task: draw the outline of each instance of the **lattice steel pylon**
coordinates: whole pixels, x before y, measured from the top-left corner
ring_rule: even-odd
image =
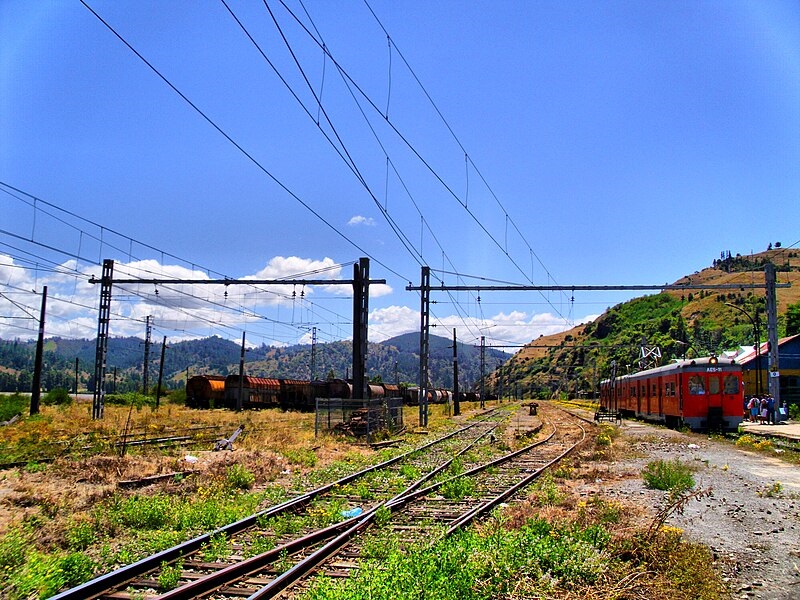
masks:
[[[93,406],[93,419],[102,419],[104,410],[105,383],[106,361],[111,304],[113,271],[114,261],[106,259],[103,263],[102,271],[98,325],[98,330],[96,342],[96,349]]]
[[[640,356],[638,360],[639,369],[644,370],[660,366],[662,354],[659,346],[648,346],[646,338],[643,335],[640,346]]]

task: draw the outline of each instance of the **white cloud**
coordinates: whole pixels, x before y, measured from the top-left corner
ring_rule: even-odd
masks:
[[[375,222],[373,218],[369,217],[365,217],[360,215],[356,215],[349,220],[347,224],[349,226],[375,226]]]
[[[318,327],[320,342],[349,338],[352,332],[352,288],[348,285],[292,286],[202,285],[151,284],[116,284],[113,290],[110,332],[112,336],[143,336],[146,316],[153,316],[154,336],[168,335],[171,341],[216,335],[239,340],[243,329],[247,331],[247,342],[280,346],[296,343],[309,343],[312,325]],[[73,260],[38,274],[7,256],[0,256],[0,338],[34,339],[37,330],[42,286],[48,285],[46,335],[90,339],[96,336],[100,286],[88,283],[91,276],[100,278],[101,268],[96,265],[81,267],[78,274]],[[487,336],[487,344],[524,344],[538,337],[570,329],[563,319],[550,313],[529,314],[521,311],[509,311],[482,318],[465,318],[455,315],[432,319],[431,334],[449,338],[456,327],[459,341],[478,344],[481,335]],[[339,266],[330,258],[317,259],[276,256],[256,272],[239,279],[348,279],[353,276],[349,265]],[[369,317],[369,340],[377,342],[406,333],[420,331],[419,306],[392,305],[371,310]],[[208,280],[208,273],[176,265],[163,265],[154,260],[115,263],[114,278],[183,279]],[[370,299],[384,297],[394,292],[387,283],[370,286]],[[591,314],[580,321],[588,322],[597,317]]]
[[[374,310],[370,312],[369,319],[369,340],[373,342],[380,342],[395,336],[415,331],[419,331],[420,323],[420,315],[418,310],[414,310],[405,306],[390,306],[388,307]]]
[[[520,311],[513,311],[507,314],[502,312],[482,319],[466,318],[456,315],[440,318],[434,323],[438,326],[431,328],[431,334],[450,338],[454,327],[460,341],[464,343],[479,343],[481,335],[486,336],[487,345],[523,345],[543,335],[549,335],[571,329],[573,326],[551,313],[539,313],[531,315]],[[371,312],[369,339],[376,342],[410,332],[418,332],[420,328],[420,318],[419,311],[405,306],[392,306]],[[592,321],[598,315],[592,315],[582,318],[583,323]]]

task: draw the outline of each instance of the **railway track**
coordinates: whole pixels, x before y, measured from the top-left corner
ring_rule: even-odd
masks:
[[[423,485],[460,457],[470,464],[480,459],[481,440],[486,440],[502,420],[509,418],[507,411],[495,410],[486,413],[482,419],[415,449],[312,490],[298,494],[286,501],[209,533],[197,537],[54,596],[57,600],[122,599],[136,598],[142,600],[158,597],[158,589],[164,587],[164,573],[176,573],[181,597],[189,598],[198,597],[192,586],[197,580],[213,581],[230,578],[260,561],[266,565],[278,563],[277,567],[301,548],[321,543],[360,521],[361,515],[368,514],[400,492],[409,492]],[[233,596],[242,597],[241,591]]]
[[[402,532],[408,543],[436,539],[462,528],[509,499],[576,448],[585,437],[585,430],[576,418],[563,411],[558,423],[550,422],[540,439],[513,452],[503,451],[502,444],[493,443],[498,420],[476,423],[398,457],[292,499],[216,531],[194,539],[55,596],[55,600],[104,598],[109,599],[171,600],[195,598],[273,598],[305,584],[315,572],[346,576],[358,565],[361,535],[376,523]],[[332,523],[308,518],[323,511],[321,497],[337,509],[355,504],[355,491],[369,486],[369,499],[362,494],[355,509],[339,511],[340,519]],[[172,576],[171,591],[159,593],[165,574]],[[225,550],[211,558],[208,549],[220,545]],[[466,494],[453,494],[453,489],[468,489]]]

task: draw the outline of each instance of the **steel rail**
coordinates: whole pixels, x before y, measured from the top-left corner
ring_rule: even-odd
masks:
[[[209,543],[212,537],[222,535],[229,537],[253,527],[260,518],[271,517],[303,506],[316,497],[325,494],[335,487],[345,485],[369,473],[388,467],[449,439],[480,424],[476,422],[457,429],[443,436],[402,454],[344,477],[264,510],[171,547],[110,572],[53,596],[50,600],[90,600],[118,587],[159,567],[163,562],[170,563],[197,551],[205,544]]]
[[[226,567],[159,596],[158,600],[188,600],[206,595],[249,575],[256,573],[279,558],[283,553],[290,554],[317,544],[340,533],[334,540],[279,576],[269,584],[271,590],[276,593],[307,573],[327,558],[341,546],[338,540],[346,541],[369,525],[378,509],[387,503],[383,502],[367,511],[364,515],[359,515],[297,539],[241,562]],[[439,465],[400,493],[397,497],[413,490],[448,467],[457,456],[464,454],[495,429],[495,425],[473,440],[448,460]]]
[[[586,432],[583,426],[579,424],[578,425],[582,432],[582,436],[580,440],[574,444],[564,452],[514,485],[492,499],[477,506],[463,515],[458,519],[452,523],[445,533],[444,537],[450,536],[456,531],[497,506],[539,477],[548,469],[561,461],[578,448],[586,440]]]
[[[253,594],[247,597],[247,600],[259,600],[275,597],[303,577],[309,574],[338,551],[356,535],[368,527],[374,520],[378,510],[383,506],[394,512],[414,499],[421,497],[440,487],[449,481],[481,472],[489,468],[509,461],[551,440],[557,431],[553,425],[553,431],[544,439],[528,445],[521,449],[480,465],[461,474],[411,492],[404,491],[393,498],[374,507],[360,517],[360,521],[349,528]],[[469,518],[460,517],[460,527],[515,493],[552,465],[561,460],[578,446],[585,438],[585,430],[579,425],[583,433],[581,440],[543,467],[516,484],[488,502],[483,503],[468,512]]]

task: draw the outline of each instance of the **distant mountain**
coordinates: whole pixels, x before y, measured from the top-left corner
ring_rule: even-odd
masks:
[[[241,349],[239,344],[216,336],[202,339],[169,343],[165,352],[164,387],[176,387],[182,385],[188,375],[238,373]],[[94,340],[48,338],[45,347],[44,388],[62,387],[73,390],[75,378],[75,363],[77,358],[81,389],[94,389],[93,381],[96,346]],[[387,382],[402,382],[416,384],[419,370],[419,334],[415,333],[396,337],[381,343],[368,343],[367,377]],[[311,346],[270,347],[263,346],[247,349],[245,366],[247,374],[255,376],[311,379]],[[116,373],[117,391],[141,390],[144,341],[138,338],[109,338],[107,362],[110,387]],[[30,390],[35,348],[35,342],[0,341],[0,391]],[[344,378],[352,374],[352,344],[348,341],[317,344],[313,377],[323,378],[329,375]],[[429,370],[432,386],[453,388],[452,341],[436,336],[430,336]],[[460,386],[477,385],[481,376],[479,348],[459,343],[458,348]],[[154,341],[150,348],[148,377],[150,386],[156,385],[162,344]],[[489,348],[485,352],[484,372],[488,374],[509,358],[508,354]]]

